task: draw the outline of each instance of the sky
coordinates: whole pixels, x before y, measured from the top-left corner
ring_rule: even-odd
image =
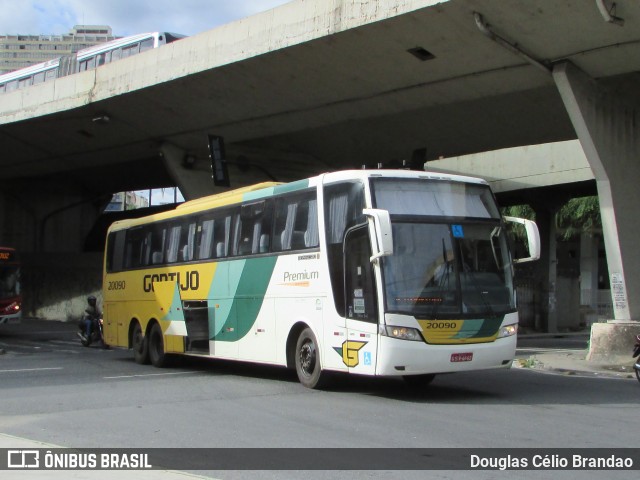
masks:
[[[80,24],[95,25],[110,25],[115,36],[125,36],[140,33],[156,31],[165,31],[187,35],[194,35],[223,24],[267,10],[288,2],[290,0],[0,0],[0,35],[30,34],[57,35],[68,33],[74,25]]]

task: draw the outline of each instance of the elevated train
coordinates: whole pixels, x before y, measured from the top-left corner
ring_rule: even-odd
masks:
[[[165,32],[153,32],[129,36],[83,49],[74,54],[64,56],[8,73],[0,76],[0,93],[9,92],[52,80],[83,71],[94,69],[102,65],[171,43],[185,37],[184,35]]]

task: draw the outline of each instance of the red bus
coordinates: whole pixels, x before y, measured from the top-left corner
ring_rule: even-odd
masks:
[[[13,248],[0,247],[0,325],[11,323],[20,323],[22,312],[22,298],[20,288],[20,264],[17,252]]]

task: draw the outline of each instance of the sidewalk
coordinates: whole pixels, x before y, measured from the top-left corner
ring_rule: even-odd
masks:
[[[633,367],[634,361],[630,354],[628,361],[618,364],[602,364],[586,360],[588,349],[580,350],[565,349],[567,350],[561,350],[535,353],[527,358],[517,358],[512,365],[516,368],[527,368],[546,371],[552,373],[567,375],[618,378],[625,379],[635,379],[636,377]]]
[[[135,478],[139,480],[214,480],[209,477],[205,477],[177,471],[163,470],[44,470],[25,470],[2,470],[2,480],[40,480],[121,480]],[[4,434],[0,432],[0,451],[4,449],[18,450],[39,449],[58,449],[63,447]]]

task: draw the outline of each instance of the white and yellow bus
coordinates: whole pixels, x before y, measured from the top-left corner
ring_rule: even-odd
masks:
[[[302,384],[311,388],[320,387],[330,371],[367,375],[402,376],[410,382],[428,383],[438,373],[510,367],[515,354],[518,319],[514,295],[513,268],[503,219],[487,182],[475,178],[401,170],[361,170],[330,173],[288,184],[265,183],[184,203],[172,211],[114,223],[109,229],[104,267],[104,331],[107,344],[133,349],[136,362],[163,366],[171,355],[178,354],[253,362],[294,367]],[[534,222],[509,218],[524,224],[529,235],[530,256],[521,262],[539,257],[539,239]]]

